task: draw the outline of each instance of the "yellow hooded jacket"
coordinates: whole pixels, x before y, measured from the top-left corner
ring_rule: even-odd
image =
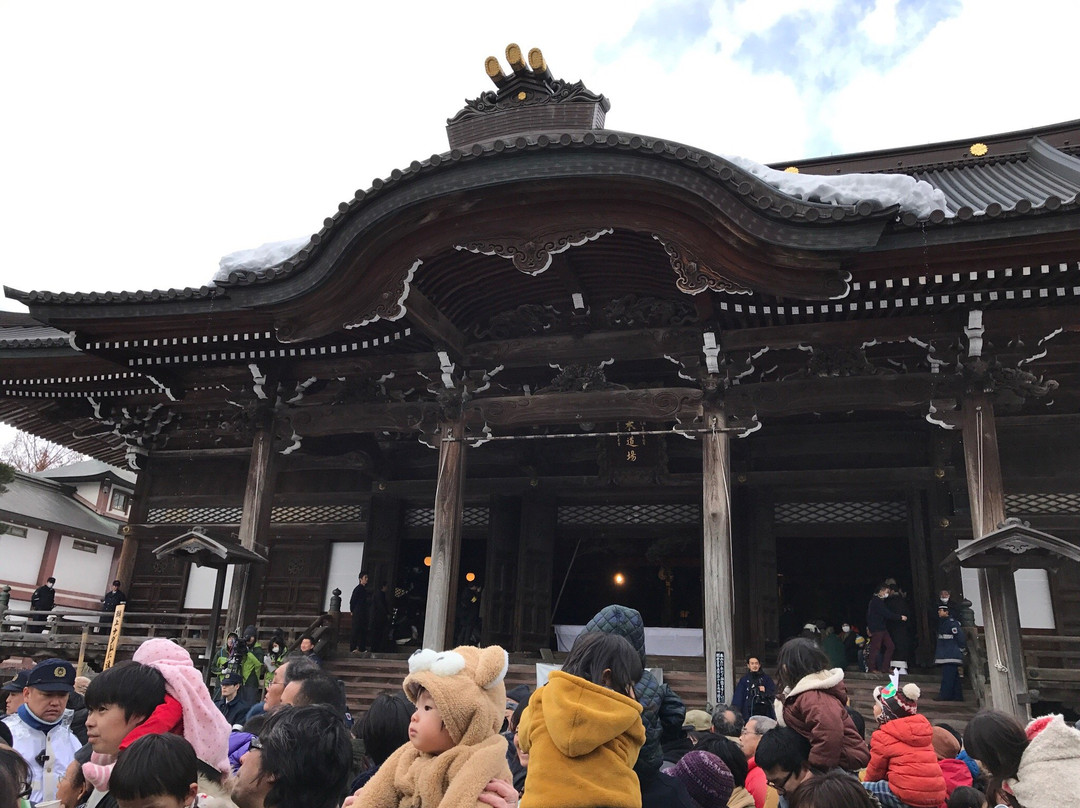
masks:
[[[645,730],[641,718],[642,706],[633,699],[579,677],[556,671],[551,673],[548,683],[535,692],[522,716],[518,729],[519,745],[530,755],[522,808],[641,808],[640,784],[633,768],[645,739]]]

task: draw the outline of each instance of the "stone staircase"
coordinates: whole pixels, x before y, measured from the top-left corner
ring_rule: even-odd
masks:
[[[362,715],[375,697],[385,691],[400,692],[401,684],[408,671],[408,653],[389,653],[366,657],[345,654],[324,662],[324,669],[345,682],[349,707],[355,717]],[[682,657],[650,657],[650,666],[662,667],[664,680],[682,699],[688,710],[705,708],[706,702],[706,680],[701,659]],[[905,682],[914,681],[921,687],[920,711],[933,723],[947,722],[961,732],[978,708],[969,689],[965,691],[967,699],[964,703],[952,702],[933,702],[933,697],[938,693],[939,677],[931,674],[912,674],[901,679]],[[872,703],[873,688],[888,681],[885,677],[857,672],[846,672],[845,679],[852,705],[866,718],[868,736],[874,727]],[[508,690],[520,684],[536,687],[535,664],[544,661],[535,656],[524,654],[511,654],[506,683]],[[556,660],[566,656],[558,653]]]

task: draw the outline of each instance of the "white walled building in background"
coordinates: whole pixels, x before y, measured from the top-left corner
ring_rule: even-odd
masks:
[[[5,530],[0,536],[0,583],[11,586],[10,609],[28,609],[31,594],[50,577],[55,577],[56,609],[97,611],[116,574],[122,540],[120,529],[126,522],[135,483],[135,474],[94,460],[88,460],[34,474],[19,473],[0,496],[0,524]]]

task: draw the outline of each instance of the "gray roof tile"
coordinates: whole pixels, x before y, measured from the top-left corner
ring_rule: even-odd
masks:
[[[45,528],[54,527],[74,535],[119,541],[120,522],[99,515],[76,501],[61,484],[18,472],[14,481],[7,484],[7,491],[0,494],[0,517],[12,522]]]

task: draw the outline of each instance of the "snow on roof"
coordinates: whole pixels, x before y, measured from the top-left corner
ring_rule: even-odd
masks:
[[[782,193],[806,201],[837,205],[854,205],[862,201],[868,201],[883,209],[899,204],[901,213],[911,212],[920,218],[927,218],[934,210],[940,210],[951,216],[944,193],[927,182],[905,174],[852,174],[827,176],[780,171],[740,156],[722,155],[724,159],[760,179]],[[219,268],[210,283],[227,281],[233,271],[261,272],[282,263],[295,255],[309,243],[310,238],[304,237],[283,241],[266,243],[255,248],[236,251],[219,259]]]
[[[236,271],[255,271],[267,269],[282,263],[295,255],[309,243],[310,237],[304,237],[283,241],[266,243],[255,248],[236,251],[222,257],[219,261],[219,268],[212,282],[227,281],[230,273]]]
[[[854,205],[861,201],[868,201],[884,208],[899,204],[901,213],[910,212],[920,218],[927,218],[934,210],[941,210],[949,216],[946,194],[929,183],[905,174],[850,174],[827,176],[780,171],[739,156],[723,155],[725,159],[765,182],[785,194],[807,201],[838,205]]]

